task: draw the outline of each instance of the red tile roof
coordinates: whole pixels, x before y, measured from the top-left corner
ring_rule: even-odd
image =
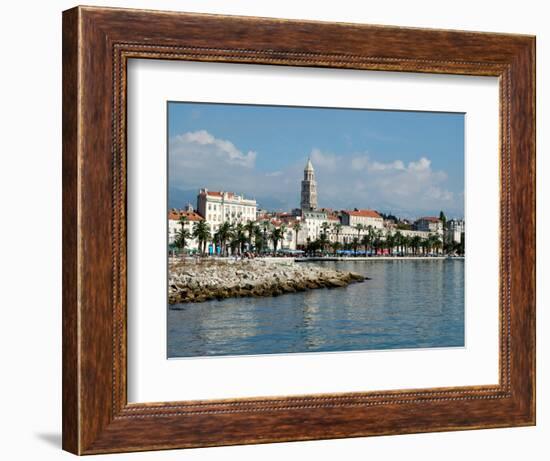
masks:
[[[188,221],[193,222],[202,221],[204,218],[197,213],[195,212],[189,212],[178,210],[170,210],[168,214],[168,219],[170,220],[174,220],[179,221],[181,217],[185,216],[186,217]]]
[[[381,217],[376,211],[372,210],[347,210],[343,212],[351,216],[362,217],[376,218],[380,218],[381,220]]]
[[[421,217],[423,218],[419,218],[419,220],[423,220],[431,222],[439,222],[440,220],[439,218],[435,217]]]

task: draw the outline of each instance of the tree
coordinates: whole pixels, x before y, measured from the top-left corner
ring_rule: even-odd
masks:
[[[436,253],[439,253],[442,247],[442,243],[441,239],[439,235],[433,235],[432,238],[431,245],[434,250],[435,248]]]
[[[396,244],[396,238],[393,234],[389,233],[386,235],[385,244],[386,248],[387,248],[390,255],[392,255],[393,251],[393,248]]]
[[[443,211],[441,209],[439,216],[439,218],[442,224],[443,234],[443,247],[445,247],[445,244],[450,242],[447,242],[448,238],[447,233],[445,232],[447,228],[447,218]],[[451,240],[451,247],[452,245],[452,238]]]
[[[373,230],[373,239],[372,243],[375,253],[377,254],[379,249],[382,248],[381,231],[379,230]]]
[[[219,241],[222,255],[227,256],[228,252],[227,251],[227,242],[232,240],[233,234],[233,227],[230,223],[226,221],[226,222],[222,223],[218,229],[216,233],[217,239]]]
[[[176,247],[183,251],[184,250],[186,246],[187,240],[191,238],[191,234],[187,228],[186,230],[183,226],[176,234],[176,238],[174,242]]]
[[[372,225],[368,225],[367,228],[368,243],[370,248],[369,247],[371,254],[372,252],[372,248],[374,240],[375,235],[374,229]]]
[[[429,252],[433,252],[434,250],[438,251],[441,247],[442,243],[439,236],[435,234],[430,234],[426,240],[426,247],[428,248]]]
[[[248,240],[245,234],[245,226],[239,222],[234,226],[232,236],[232,249],[235,248],[237,249],[239,254],[242,254],[244,251],[244,246]]]
[[[292,226],[293,231],[294,229],[295,237],[295,244],[296,250],[298,247],[298,235],[302,227],[300,223],[301,222],[296,221]]]
[[[403,252],[404,237],[402,233],[398,231],[394,234],[394,245],[398,247],[397,248],[398,253],[402,254]]]
[[[285,230],[286,232],[285,226],[281,225],[280,227],[276,228],[273,229],[271,233],[271,239],[273,243],[274,249],[274,254],[275,252],[276,254],[279,241],[283,239],[284,238]]]
[[[416,235],[415,236],[411,238],[410,246],[411,246],[413,250],[413,254],[418,254],[418,251],[420,247],[421,243],[422,240],[420,236]]]
[[[355,257],[357,254],[357,250],[359,243],[359,238],[357,237],[353,237],[352,242],[352,247],[354,251]]]
[[[310,241],[308,237],[308,239],[306,249],[307,252],[310,256],[311,254],[315,255],[315,254],[320,248],[320,241],[317,239],[313,241]]]
[[[363,230],[364,230],[365,226],[362,224],[357,224],[356,226],[355,224],[355,228],[359,234],[357,236],[359,240],[360,239],[360,235]]]
[[[267,245],[268,239],[268,233],[269,233],[272,226],[269,220],[264,220],[262,223],[263,239],[264,245]]]
[[[443,211],[440,211],[439,218],[443,225],[443,229],[447,229],[446,228],[447,219]]]
[[[253,238],[254,238],[257,227],[256,223],[252,221],[249,220],[245,226],[244,227],[245,231],[247,232],[248,240],[249,250],[251,250],[253,245]]]
[[[329,239],[328,234],[330,226],[328,222],[323,222],[321,226],[322,231],[320,237],[320,241],[322,250],[325,251],[327,246],[329,242]]]
[[[206,244],[210,241],[211,237],[211,233],[209,227],[205,221],[199,221],[195,223],[193,230],[193,237],[197,238],[199,245],[199,249],[203,255],[206,254]]]
[[[255,251],[259,253],[263,252],[266,245],[266,242],[264,238],[264,235],[261,229],[257,226],[256,227],[254,231],[254,243]]]
[[[370,237],[368,233],[362,236],[361,243],[364,247],[365,249],[365,253],[367,253],[367,249],[370,244]]]
[[[184,215],[181,215],[178,221],[178,224],[180,224],[182,229],[183,229],[188,221],[188,217]]]
[[[422,252],[424,255],[428,253],[429,252],[430,244],[429,238],[422,238],[421,243]]]
[[[326,232],[327,231],[320,233],[320,237],[318,240],[322,251],[324,252],[329,242],[328,236]]]
[[[342,224],[340,223],[338,223],[334,225],[334,230],[336,234],[336,242],[340,243],[339,242],[339,238],[342,228]]]
[[[185,227],[188,221],[187,216],[181,215],[177,223],[180,224],[181,228],[176,234],[176,238],[174,242],[177,248],[184,250],[187,240],[191,238],[191,234]]]

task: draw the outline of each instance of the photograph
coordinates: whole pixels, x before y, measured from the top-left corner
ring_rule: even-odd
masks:
[[[167,347],[168,358],[465,347],[465,193],[465,113],[321,107],[310,107],[168,101],[167,106],[168,205],[167,216]]]

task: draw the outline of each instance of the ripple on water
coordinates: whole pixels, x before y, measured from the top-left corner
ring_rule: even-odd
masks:
[[[180,305],[181,310],[168,310],[168,357],[186,357],[224,355],[244,355],[410,348],[445,347],[464,347],[464,260],[386,260],[386,261],[324,262],[318,264],[329,267],[362,273],[371,279],[343,288],[314,290],[268,298],[244,298]]]

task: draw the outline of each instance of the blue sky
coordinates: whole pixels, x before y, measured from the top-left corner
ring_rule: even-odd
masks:
[[[235,191],[254,197],[262,204],[276,208],[298,207],[302,170],[309,155],[316,170],[320,206],[335,208],[371,208],[413,217],[425,214],[433,214],[442,209],[450,216],[462,217],[464,212],[464,114],[393,111],[190,103],[171,102],[168,107],[169,165],[169,186],[171,190],[187,191],[202,187]]]

